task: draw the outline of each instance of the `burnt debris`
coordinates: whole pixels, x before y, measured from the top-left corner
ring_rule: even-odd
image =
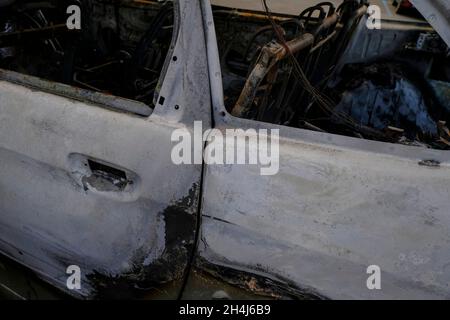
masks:
[[[226,107],[234,116],[321,132],[429,148],[450,149],[450,137],[448,127],[450,104],[450,80],[448,48],[435,32],[411,32],[395,52],[378,53],[381,58],[352,63],[347,56],[348,47],[368,46],[366,42],[371,41],[369,36],[360,44],[354,42],[355,31],[363,21],[368,7],[361,1],[347,1],[337,8],[330,3],[322,3],[307,9],[295,16],[286,16],[270,12],[270,7],[265,14],[217,9],[215,13],[222,59]]]

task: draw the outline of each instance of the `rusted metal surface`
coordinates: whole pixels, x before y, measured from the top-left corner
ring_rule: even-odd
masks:
[[[261,50],[261,54],[256,65],[249,76],[241,94],[236,104],[233,109],[232,114],[238,117],[245,115],[249,111],[252,102],[256,94],[257,89],[268,73],[272,69],[276,63],[285,58],[290,53],[295,54],[302,50],[311,46],[314,42],[314,37],[312,34],[306,33],[297,38],[286,43],[286,47],[280,44],[275,42],[270,43]]]
[[[274,68],[277,63],[290,55],[295,55],[301,51],[310,48],[317,41],[319,42],[312,48],[314,52],[336,36],[337,30],[329,34],[325,39],[317,40],[321,34],[337,24],[339,20],[339,14],[333,13],[321,21],[314,31],[314,35],[310,33],[303,33],[291,40],[283,43],[273,41],[264,46],[261,50],[260,55],[253,69],[247,79],[244,87],[235,105],[232,110],[232,115],[239,117],[245,116],[251,108],[251,104],[255,97],[257,89],[269,72]]]
[[[267,2],[274,13],[285,15],[296,16],[306,8],[317,5],[320,1],[312,0],[304,0],[300,1],[296,0],[271,0]],[[394,1],[376,0],[371,0],[370,4],[376,5],[380,8],[383,21],[390,21],[414,23],[422,22],[419,18],[412,17],[396,13],[396,7],[391,3]],[[211,3],[216,6],[226,7],[235,9],[253,11],[257,13],[265,12],[260,0],[249,0],[245,1],[239,0],[212,0]],[[332,0],[328,1],[337,6],[343,2],[340,0]],[[417,2],[428,2],[430,1],[417,0]],[[441,0],[440,1],[445,2],[445,0]]]
[[[317,5],[318,1],[312,0],[304,0],[300,1],[294,0],[277,0],[275,1],[271,0],[269,4],[273,12],[280,13],[284,14],[297,15],[302,11],[307,8],[312,6]],[[245,1],[235,0],[213,0],[210,2],[214,5],[240,9],[247,10],[252,10],[262,12],[264,11],[263,7],[260,0],[249,0]],[[343,1],[339,0],[333,0],[329,1],[337,6]]]
[[[223,15],[229,18],[240,18],[249,21],[267,22],[267,15],[252,11],[234,10],[221,10],[221,8],[219,8],[214,11],[214,14],[219,16]],[[289,15],[277,14],[275,13],[273,17],[275,21],[281,22],[286,21],[286,20],[291,18],[291,16]]]

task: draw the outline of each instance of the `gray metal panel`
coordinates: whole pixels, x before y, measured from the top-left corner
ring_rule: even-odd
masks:
[[[209,27],[207,35],[207,43],[215,122],[219,128],[249,128],[280,129],[280,172],[274,176],[261,176],[258,166],[234,165],[207,165],[204,181],[202,237],[199,249],[200,260],[203,266],[214,272],[222,268],[240,270],[242,274],[250,274],[268,278],[288,287],[335,299],[352,298],[357,299],[450,298],[450,250],[450,153],[357,139],[284,127],[235,118],[228,114],[223,105],[219,58],[213,28]],[[368,290],[366,268],[370,265],[380,265],[382,273],[382,290]],[[418,163],[426,158],[442,162],[439,168],[422,167]],[[203,1],[205,21],[210,21],[212,17],[207,1]],[[258,289],[250,282],[249,289]],[[237,276],[236,272],[227,275]]]
[[[447,0],[410,0],[417,8],[427,20],[435,29],[440,35],[450,48],[450,2]]]
[[[284,129],[280,147],[280,172],[274,176],[261,177],[258,166],[232,165],[227,166],[209,165],[205,175],[201,256],[211,263],[266,275],[270,278],[288,279],[301,288],[308,288],[324,296],[337,299],[348,298],[356,299],[449,298],[449,274],[450,208],[450,170],[447,151],[444,155],[432,154],[428,151],[414,148],[410,149],[379,143],[353,140],[351,146],[345,146],[345,137],[298,132]],[[382,290],[369,291],[366,286],[366,268],[371,264],[380,265],[382,272]],[[444,161],[440,169],[435,169],[419,166],[418,161],[429,158]],[[226,127],[244,126],[233,118]]]
[[[210,96],[207,71],[205,41],[201,19],[182,19],[173,51],[179,57],[175,63],[169,55],[167,70],[161,92],[169,101],[183,101],[178,110],[171,104],[157,106],[154,112],[148,119],[67,98],[57,92],[51,93],[15,83],[0,80],[0,251],[28,267],[59,288],[66,291],[66,266],[77,265],[81,267],[83,277],[82,290],[68,292],[78,296],[92,297],[120,283],[165,282],[182,278],[193,248],[201,173],[201,165],[177,166],[171,162],[171,134],[175,128],[192,128],[194,120],[203,120],[204,129],[210,126]],[[132,174],[134,184],[123,192],[114,192],[86,187],[79,181],[84,157],[100,161]],[[180,0],[180,16],[200,17],[200,6],[196,0]],[[187,88],[174,80],[189,80],[192,84]],[[31,76],[28,82],[33,83]]]

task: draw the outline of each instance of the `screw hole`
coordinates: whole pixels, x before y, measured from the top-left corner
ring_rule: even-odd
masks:
[[[172,58],[175,63],[178,59],[178,57],[177,56],[173,56],[173,58]]]
[[[175,105],[175,110],[179,110],[180,106],[179,108],[179,105]]]

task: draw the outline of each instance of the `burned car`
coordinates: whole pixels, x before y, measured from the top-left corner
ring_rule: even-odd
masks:
[[[186,294],[191,273],[198,272],[261,297],[302,299],[397,299],[450,298],[450,215],[450,153],[450,71],[449,6],[447,1],[327,1],[255,1],[239,5],[232,0],[187,0],[165,1],[142,0],[26,1],[0,0],[0,225],[0,252],[59,289],[78,298],[129,297],[170,286],[177,298]],[[250,149],[259,150],[254,130],[278,130],[279,139],[276,175],[261,175],[260,165],[212,164],[206,160],[182,165],[172,162],[173,132],[181,128],[195,135],[195,122],[217,133],[237,129],[236,139]],[[381,272],[381,285],[369,286],[370,270]],[[70,270],[80,270],[80,285],[69,286]],[[215,139],[209,137],[205,149]]]

